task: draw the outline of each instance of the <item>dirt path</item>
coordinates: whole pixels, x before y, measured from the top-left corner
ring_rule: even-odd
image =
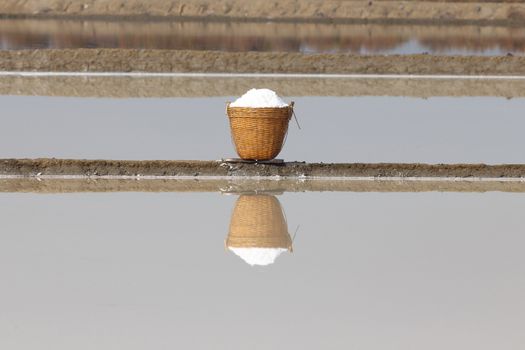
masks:
[[[216,19],[229,20],[234,19],[268,21],[266,20],[283,21],[301,20],[312,21],[371,21],[466,22],[518,23],[525,21],[525,4],[515,1],[433,1],[380,1],[330,0],[283,0],[277,1],[257,0],[110,0],[1,0],[0,5],[0,14],[4,16],[36,17],[99,18],[117,17],[183,19]]]
[[[0,160],[0,176],[83,176],[96,178],[101,176],[134,177],[190,177],[195,178],[204,177],[272,177],[276,176],[298,178],[318,177],[327,178],[341,177],[408,178],[414,177],[425,178],[494,178],[525,178],[525,164],[486,165],[482,164],[439,164],[379,163],[375,164],[359,163],[317,163],[289,162],[282,165],[253,164],[239,163],[226,163],[219,161],[131,161],[109,160],[80,160],[58,159],[8,159]]]
[[[348,74],[441,74],[464,75],[525,75],[525,57],[517,56],[490,57],[414,55],[367,56],[340,54],[313,54],[270,52],[234,52],[175,50],[73,49],[60,49],[58,50],[36,50],[0,51],[0,71],[109,72],[205,72],[228,73],[285,73]]]

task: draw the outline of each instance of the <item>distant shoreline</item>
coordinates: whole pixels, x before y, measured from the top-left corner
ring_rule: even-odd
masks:
[[[475,0],[459,1],[451,0],[447,1],[439,0],[423,1],[411,0],[407,1],[337,0],[328,1],[318,0],[283,0],[273,3],[266,0],[183,0],[179,1],[165,0],[74,0],[67,1],[55,0],[28,0],[24,1],[12,0],[3,0],[0,4],[0,18],[54,18],[77,19],[114,19],[191,20],[202,19],[218,21],[270,21],[337,22],[365,22],[444,23],[485,23],[505,25],[521,24],[525,23],[525,4],[520,1],[493,1]]]

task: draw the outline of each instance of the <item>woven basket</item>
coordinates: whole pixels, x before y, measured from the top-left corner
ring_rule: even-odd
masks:
[[[284,248],[291,251],[292,247],[292,241],[288,232],[287,223],[281,206],[279,201],[275,196],[269,195],[241,195],[237,201],[232,214],[228,236],[226,242],[226,247],[239,248]]]
[[[227,105],[227,114],[229,118],[232,137],[234,143],[238,154],[241,159],[250,160],[270,160],[275,158],[281,151],[288,129],[288,125],[292,115],[294,102],[287,107],[277,108],[258,108],[230,107],[230,104]]]

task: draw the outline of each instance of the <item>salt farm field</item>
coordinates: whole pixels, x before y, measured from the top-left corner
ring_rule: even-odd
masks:
[[[525,4],[519,0],[430,0],[426,1],[264,0],[0,0],[0,106],[0,349],[19,350],[212,349],[523,350],[525,342],[524,210],[525,206]],[[268,88],[242,98],[235,112],[225,106],[253,88]],[[285,134],[286,142],[277,160],[264,161],[278,148]],[[245,142],[244,151],[236,152],[233,142]]]

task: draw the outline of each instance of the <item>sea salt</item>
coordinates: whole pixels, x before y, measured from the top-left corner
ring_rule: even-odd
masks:
[[[288,250],[284,248],[237,248],[229,247],[230,250],[242,259],[247,263],[252,266],[256,265],[265,266],[274,263],[276,259],[279,255]]]
[[[232,107],[247,107],[251,108],[266,107],[275,107],[282,108],[288,106],[275,92],[269,89],[251,89],[235,101],[229,105]]]

